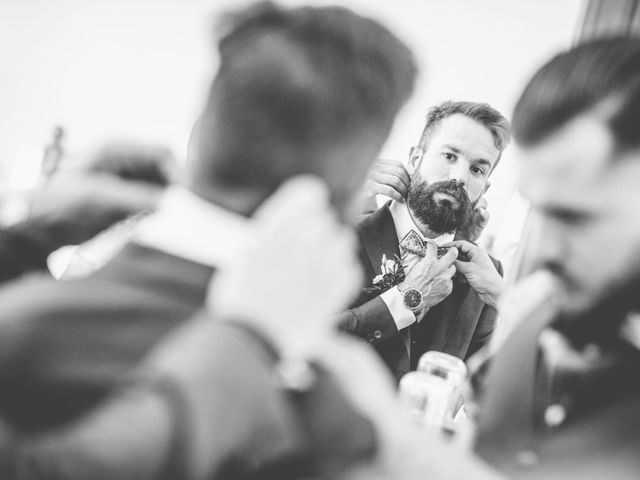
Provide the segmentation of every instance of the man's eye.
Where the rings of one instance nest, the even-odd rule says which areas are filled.
[[[484,169],[480,167],[474,166],[471,167],[471,172],[475,175],[479,176],[483,176],[484,174]]]
[[[443,152],[443,157],[448,161],[455,161],[457,158],[455,154],[448,152]]]

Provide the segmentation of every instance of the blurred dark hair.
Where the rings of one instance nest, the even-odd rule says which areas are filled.
[[[484,103],[457,101],[447,101],[429,109],[426,116],[426,122],[418,145],[425,150],[428,146],[433,132],[437,127],[441,121],[448,117],[459,113],[480,123],[490,131],[493,137],[495,146],[500,152],[499,158],[504,150],[508,145],[510,141],[510,125],[508,120],[498,111],[488,104]]]
[[[585,43],[555,57],[538,71],[526,87],[515,108],[513,119],[514,138],[523,146],[530,146],[539,143],[578,115],[591,111],[600,110],[616,140],[620,149],[640,147],[640,39],[627,37],[602,39]]]
[[[375,139],[382,145],[391,128],[395,115],[411,94],[417,70],[412,55],[406,46],[380,24],[340,7],[322,7],[282,8],[270,2],[264,2],[225,17],[221,25],[223,33],[219,42],[220,63],[205,111],[200,120],[197,158],[192,167],[193,181],[204,181],[214,187],[273,190],[287,177],[300,173],[322,174],[329,152],[339,152],[341,147],[376,132]]]

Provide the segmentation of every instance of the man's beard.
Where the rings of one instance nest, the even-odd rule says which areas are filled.
[[[594,341],[604,345],[610,342],[620,342],[620,329],[629,311],[638,311],[640,307],[640,301],[637,294],[640,288],[640,272],[636,272],[631,277],[617,285],[609,285],[599,298],[594,298],[594,302],[583,309],[562,308],[557,319],[554,323],[554,327],[570,338],[575,345],[581,346]]]
[[[452,233],[464,226],[471,218],[473,207],[464,186],[455,180],[436,182],[429,185],[425,179],[417,172],[412,177],[407,198],[407,205],[416,219],[428,227],[433,232],[439,234]],[[435,193],[442,193],[450,195],[458,201],[454,202],[446,199],[436,200]]]

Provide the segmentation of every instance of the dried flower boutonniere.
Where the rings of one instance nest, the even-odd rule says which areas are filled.
[[[377,292],[381,293],[389,289],[403,281],[405,277],[404,271],[399,257],[395,254],[393,258],[389,258],[383,253],[380,270],[381,274],[377,275],[372,281],[372,287],[365,289],[369,292]]]

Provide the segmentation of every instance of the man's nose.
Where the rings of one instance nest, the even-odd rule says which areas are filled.
[[[567,256],[566,239],[566,235],[557,221],[546,219],[536,215],[535,221],[529,230],[533,230],[532,240],[535,238],[527,248],[532,254],[534,267],[545,267],[561,265]]]
[[[456,164],[451,166],[449,172],[449,180],[454,180],[466,187],[468,180],[468,169],[463,163],[465,162],[457,162]]]

